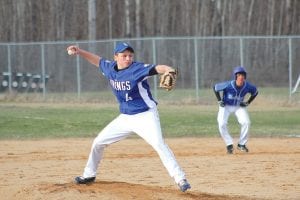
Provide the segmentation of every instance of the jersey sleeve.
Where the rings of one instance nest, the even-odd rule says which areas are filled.
[[[106,77],[108,77],[109,71],[110,68],[113,62],[113,61],[108,60],[104,58],[101,58],[99,62],[99,71]]]
[[[225,81],[227,82],[223,82],[215,84],[214,89],[215,92],[219,92],[224,90],[230,83],[230,81]]]
[[[150,73],[151,69],[155,67],[157,65],[152,64],[136,63],[137,66],[136,66],[134,71],[133,72],[134,79],[140,81],[149,76],[150,76]]]
[[[249,86],[249,93],[253,96],[257,95],[258,91],[256,87],[257,86],[255,86],[251,84],[249,84],[250,88]]]

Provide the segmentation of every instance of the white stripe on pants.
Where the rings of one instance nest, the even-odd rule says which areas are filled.
[[[147,111],[138,114],[132,115],[121,114],[104,128],[94,140],[85,169],[83,175],[85,177],[95,177],[97,173],[97,169],[103,155],[104,148],[110,144],[114,143],[126,138],[134,132],[144,139],[145,141],[153,147],[158,154],[163,164],[167,170],[170,176],[174,178],[176,183],[185,178],[185,174],[180,167],[177,162],[173,153],[163,139],[161,129],[159,117],[156,108],[154,108]]]

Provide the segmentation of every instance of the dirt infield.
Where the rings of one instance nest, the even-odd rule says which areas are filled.
[[[235,151],[235,155],[226,155],[223,141],[219,138],[170,138],[165,140],[175,154],[178,161],[185,171],[192,188],[189,192],[183,193],[179,191],[160,161],[155,151],[141,139],[131,138],[112,145],[105,149],[104,159],[101,164],[96,182],[90,185],[77,185],[73,183],[73,178],[82,173],[90,148],[93,138],[78,139],[43,140],[25,141],[0,141],[0,189],[1,199],[25,199],[29,200],[38,199],[122,199],[126,200],[133,199],[170,199],[174,200],[191,199],[215,199],[219,200],[228,199],[300,199],[300,138],[251,138],[248,144],[251,151],[247,154]]]

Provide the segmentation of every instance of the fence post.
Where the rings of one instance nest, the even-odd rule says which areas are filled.
[[[46,78],[45,73],[45,57],[44,44],[41,44],[41,62],[42,74],[43,90],[43,98],[45,101],[46,93],[46,85],[45,76]]]
[[[76,56],[76,64],[77,80],[77,99],[80,100],[81,96],[81,83],[80,68],[80,60],[79,56]],[[79,46],[79,44],[76,44],[76,46]]]
[[[292,89],[292,45],[291,38],[288,39],[289,53],[289,101],[291,101]]]
[[[196,101],[198,104],[199,100],[199,77],[198,70],[199,72],[198,67],[198,50],[197,39],[194,39],[194,48],[195,64],[195,78],[196,84],[195,82],[196,88]]]
[[[156,56],[156,46],[155,39],[152,39],[152,47],[153,61],[154,65],[157,61],[155,60],[157,59]],[[154,76],[154,98],[157,99],[157,76]]]
[[[8,70],[9,76],[8,74],[9,81],[8,79],[9,93],[13,92],[12,91],[12,86],[11,88],[12,78],[11,63],[11,49],[9,43],[7,46],[8,63]]]
[[[243,66],[244,66],[243,55],[243,40],[244,39],[240,38],[240,65]]]

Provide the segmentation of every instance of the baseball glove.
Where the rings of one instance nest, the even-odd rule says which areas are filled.
[[[174,69],[170,71],[165,73],[160,76],[160,87],[163,88],[168,91],[172,90],[175,86],[176,85],[176,81],[178,74],[178,69]]]

